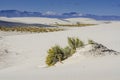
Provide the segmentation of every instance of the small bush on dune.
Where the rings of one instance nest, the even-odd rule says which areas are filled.
[[[58,62],[62,63],[62,61],[73,55],[75,52],[75,50],[74,50],[69,47],[62,48],[59,46],[56,46],[52,47],[52,48],[48,50],[48,55],[46,59],[46,63],[48,66],[52,66],[56,64]]]
[[[75,50],[77,49],[75,48],[83,47],[84,46],[84,42],[80,40],[77,38],[72,38],[68,37],[68,43],[71,48]]]
[[[88,40],[88,44],[94,44],[96,42],[92,40]]]
[[[73,55],[76,51],[76,48],[83,47],[84,45],[84,43],[80,40],[77,38],[70,38],[69,36],[68,41],[69,46],[64,47],[66,48],[61,48],[61,47],[57,45],[53,47],[48,50],[48,55],[46,59],[46,63],[48,66],[52,66],[56,64],[57,62],[61,62],[62,64],[62,61]]]
[[[64,55],[64,59],[66,59],[71,56],[73,56],[71,55],[75,53],[75,50],[72,49],[68,46],[63,49]]]
[[[55,63],[59,61],[60,63],[63,59],[64,61],[64,53],[62,48],[57,45],[48,50],[48,55],[46,59],[46,63],[49,67],[50,66],[57,64]]]

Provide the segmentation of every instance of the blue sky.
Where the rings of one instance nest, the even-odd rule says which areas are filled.
[[[0,0],[0,10],[12,10],[10,9],[20,10],[25,11],[23,10],[29,11],[44,12],[51,11],[59,13],[70,12],[77,12],[89,14],[105,15],[120,15],[120,0]]]

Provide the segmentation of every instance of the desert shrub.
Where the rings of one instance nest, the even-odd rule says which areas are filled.
[[[84,46],[84,42],[80,40],[77,38],[72,38],[68,37],[68,43],[71,48],[75,50],[77,49],[75,48],[83,47]]]
[[[59,46],[57,45],[48,50],[48,55],[46,59],[46,63],[48,66],[52,66],[56,64],[59,60],[60,63],[63,59],[64,61],[64,54],[63,49]]]
[[[88,40],[88,44],[93,44],[96,43],[92,40]]]
[[[84,43],[80,40],[77,38],[70,38],[69,36],[68,41],[69,46],[64,47],[66,48],[61,48],[61,47],[57,45],[53,47],[48,50],[48,56],[46,58],[46,63],[48,66],[52,66],[56,64],[57,62],[61,62],[62,64],[62,61],[73,55],[76,51],[76,48],[83,47],[84,45]]]
[[[75,53],[75,50],[72,49],[68,46],[63,49],[64,55],[64,59],[66,59],[71,56],[72,56],[73,53]]]
[[[75,53],[75,50],[72,49],[68,46],[64,48],[61,48],[61,47],[57,45],[53,47],[48,50],[48,55],[46,59],[46,63],[48,66],[52,66],[56,64],[57,62],[61,62],[62,64],[62,61],[66,59],[71,56],[72,56],[73,53]]]

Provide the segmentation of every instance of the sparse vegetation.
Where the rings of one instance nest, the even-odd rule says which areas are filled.
[[[64,54],[64,59],[66,59],[71,56],[75,53],[75,50],[70,48],[68,45],[67,48],[66,46],[63,50]]]
[[[94,44],[96,42],[92,40],[88,40],[88,44]]]
[[[79,38],[73,38],[75,37],[72,38],[68,37],[68,43],[71,48],[75,50],[77,49],[75,48],[82,47],[84,46],[84,42],[78,39]]]
[[[59,46],[57,45],[48,50],[48,55],[46,59],[46,63],[48,66],[52,66],[56,64],[56,62],[59,62],[57,61],[62,62],[60,61],[64,60],[64,54],[63,49]]]
[[[69,46],[64,47],[66,48],[61,48],[61,47],[57,45],[53,47],[48,50],[48,56],[46,58],[46,64],[49,66],[53,66],[58,62],[62,63],[62,61],[70,57],[76,52],[76,48],[84,47],[85,45],[83,42],[77,38],[73,37],[69,37],[68,40],[68,42]],[[109,54],[109,55],[114,54],[115,55],[120,54],[119,52],[109,49],[103,45],[101,44],[99,44],[92,40],[88,40],[88,44],[86,44],[86,45],[90,44],[88,45],[92,45],[92,49],[90,50],[88,50],[87,55],[95,56],[99,56]],[[86,55],[86,51],[85,54],[83,55]]]
[[[62,31],[63,29],[58,28],[54,28],[42,27],[0,27],[0,31],[11,31],[24,32],[51,32],[58,31]]]
[[[74,27],[79,27],[90,26],[97,25],[95,24],[86,24],[78,22],[75,23],[77,24],[62,24],[56,23],[55,26],[61,26]]]
[[[48,50],[48,55],[46,59],[46,63],[48,66],[52,66],[56,64],[57,62],[61,62],[62,64],[62,61],[73,55],[76,51],[76,48],[83,47],[84,45],[84,43],[80,40],[77,38],[70,38],[69,36],[68,41],[69,46],[64,47],[66,48],[61,48],[61,47],[57,45],[53,47]]]

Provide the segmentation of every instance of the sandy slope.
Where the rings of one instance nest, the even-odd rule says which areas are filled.
[[[113,49],[120,52],[120,36],[119,38],[120,30],[120,22],[113,22],[115,23],[97,25],[92,27],[72,28],[70,30],[57,32],[43,33],[30,34],[22,35],[9,36],[3,37],[0,41],[1,44],[2,42],[2,48],[6,48],[8,52],[8,53],[3,56],[3,59],[5,56],[5,58],[2,64],[7,68],[0,69],[0,80],[120,80],[120,75],[119,77],[120,71],[120,56],[113,56],[99,57],[93,58],[95,57],[88,57],[82,56],[77,53],[72,57],[65,61],[64,60],[64,64],[62,64],[58,63],[55,67],[48,68],[44,68],[45,64],[44,62],[47,54],[47,50],[52,46],[56,44],[58,44],[62,46],[63,47],[67,45],[67,37],[76,36],[86,41],[88,39],[92,39],[99,43],[101,43],[108,47],[108,48]]]
[[[0,17],[0,20],[14,22],[18,22],[32,24],[49,24],[47,25],[52,24],[57,24],[55,23],[64,24],[76,24],[76,22],[84,23],[89,24],[99,24],[103,22],[104,21],[97,21],[93,19],[87,18],[74,18],[62,19],[52,18],[38,17],[16,17],[12,18]]]
[[[55,18],[51,18],[39,17],[16,17],[12,18],[0,17],[0,20],[13,22],[17,22],[31,24],[49,24],[47,25],[52,24],[57,24],[55,23],[64,24],[70,24],[70,22],[60,19]]]
[[[94,20],[95,19],[85,18],[67,18],[69,19],[64,19],[72,23],[77,23],[78,22],[83,23],[87,24],[85,23],[90,24],[99,24],[103,22],[101,21],[102,22],[98,21]]]

